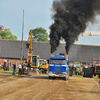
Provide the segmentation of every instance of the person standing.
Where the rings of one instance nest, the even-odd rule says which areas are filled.
[[[24,74],[24,64],[22,62],[22,74]]]
[[[21,75],[21,71],[22,67],[21,62],[18,66],[19,70],[19,75]]]
[[[14,62],[13,67],[13,75],[15,75],[16,65]]]

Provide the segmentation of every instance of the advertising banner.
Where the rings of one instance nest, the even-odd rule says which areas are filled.
[[[100,37],[100,31],[86,31],[82,33],[81,32],[80,36],[84,36],[95,37]]]

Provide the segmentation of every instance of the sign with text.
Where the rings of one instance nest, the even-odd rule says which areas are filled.
[[[95,37],[100,37],[100,31],[86,31],[82,33],[81,32],[80,36],[84,36]]]

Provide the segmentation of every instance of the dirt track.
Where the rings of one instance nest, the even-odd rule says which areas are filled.
[[[6,74],[1,74],[0,72],[0,100],[100,100],[100,87],[97,86],[97,84],[98,80],[89,79],[85,78],[79,78],[71,77],[70,76],[69,81],[65,81],[61,79],[57,79],[49,80],[47,76],[31,76],[25,77],[27,76],[15,77],[9,77],[12,75],[8,75],[8,77],[8,78],[3,76],[7,76]]]

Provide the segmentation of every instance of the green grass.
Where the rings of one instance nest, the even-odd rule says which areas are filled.
[[[48,76],[48,74],[38,74],[41,75]]]
[[[0,73],[13,73],[13,68],[8,71],[4,71],[4,69],[0,69]],[[19,69],[17,69],[17,72],[16,70],[15,75],[19,75],[18,74]]]
[[[90,78],[88,77],[84,77],[81,75],[74,75],[71,77],[83,78]],[[99,79],[98,75],[97,75],[92,78],[90,79]]]

